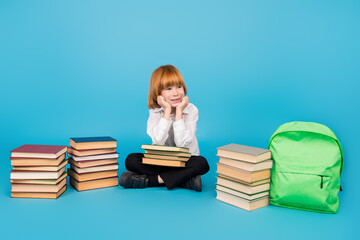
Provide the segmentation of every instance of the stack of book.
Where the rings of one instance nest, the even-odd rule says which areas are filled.
[[[188,148],[178,147],[173,146],[151,145],[143,144],[141,148],[145,150],[144,156],[142,160],[142,164],[157,165],[161,166],[180,167],[185,167],[186,163],[189,159],[191,155]]]
[[[221,158],[217,164],[217,174],[218,172],[216,188],[217,195],[216,199],[249,211],[264,207],[269,204],[270,174],[273,162],[271,159],[271,153],[269,150],[235,144],[231,144],[218,148],[218,155]]]
[[[67,173],[65,172],[67,163],[66,156],[67,146],[49,145],[23,145],[11,151],[11,165],[13,168],[10,173],[11,189],[11,197],[18,198],[44,198],[57,199],[66,189],[66,179]]]
[[[79,191],[109,187],[118,185],[118,176],[117,172],[118,168],[118,161],[117,163],[118,154],[116,151],[117,141],[111,137],[87,137],[85,138],[70,138],[70,147],[68,149],[69,162],[71,167],[68,171],[70,179],[70,184],[78,191]]]

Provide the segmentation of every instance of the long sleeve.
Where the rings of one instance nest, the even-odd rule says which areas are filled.
[[[183,114],[183,119],[177,121],[173,123],[174,135],[174,139],[176,146],[181,147],[186,147],[191,144],[195,139],[196,142],[196,135],[198,116],[198,110],[195,106],[192,111],[187,114]]]
[[[172,122],[167,120],[163,118],[161,112],[157,111],[154,111],[150,110],[149,113],[149,118],[147,124],[147,134],[151,137],[153,144],[162,145],[164,145],[166,141],[169,136],[169,130],[171,126]]]

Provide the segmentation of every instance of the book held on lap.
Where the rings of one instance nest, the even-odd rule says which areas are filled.
[[[189,153],[189,149],[188,148],[172,146],[158,145],[153,145],[143,144],[141,147],[142,149],[149,150],[165,151],[174,152],[182,152]]]
[[[143,165],[144,164],[155,165],[163,166],[178,167],[184,167],[186,166],[186,162],[182,161],[167,160],[159,159],[145,158],[145,156],[142,160]]]

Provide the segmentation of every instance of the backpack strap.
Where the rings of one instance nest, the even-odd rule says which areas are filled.
[[[342,174],[343,166],[343,153],[341,145],[335,134],[327,127],[324,125],[313,122],[302,122],[294,121],[296,122],[292,122],[286,123],[280,126],[274,133],[271,137],[269,143],[268,148],[269,150],[273,139],[278,135],[285,132],[308,132],[320,134],[331,138],[336,142],[338,146],[340,151],[341,157],[340,176]]]

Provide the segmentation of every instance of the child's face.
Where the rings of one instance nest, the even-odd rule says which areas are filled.
[[[176,107],[181,103],[183,98],[185,94],[184,92],[184,88],[181,86],[171,86],[173,87],[169,87],[161,91],[161,96],[163,96],[166,102],[168,102],[172,107]]]

